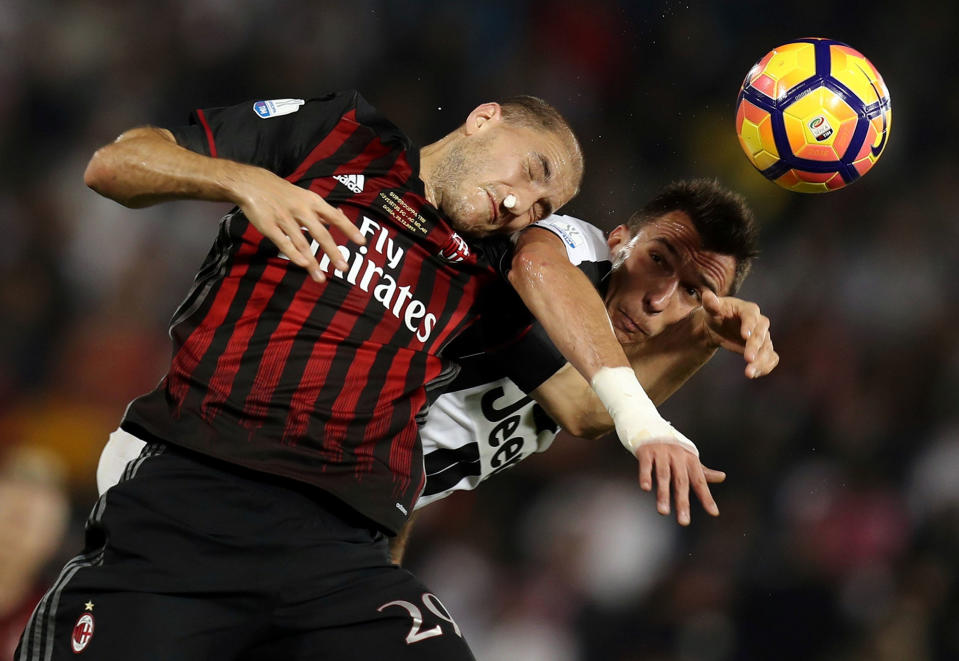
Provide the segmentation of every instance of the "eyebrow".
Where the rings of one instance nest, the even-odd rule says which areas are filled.
[[[718,288],[713,281],[708,278],[705,274],[697,269],[697,272],[701,285],[712,291],[715,295],[720,296]],[[655,237],[652,241],[662,244],[671,254],[675,259],[679,260],[680,258],[679,253],[669,240],[663,237]]]
[[[552,171],[548,160],[541,152],[536,154],[540,162],[543,169],[544,179],[547,183],[551,180],[552,176]]]

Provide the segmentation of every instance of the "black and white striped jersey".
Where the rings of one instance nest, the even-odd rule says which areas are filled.
[[[558,425],[527,395],[565,364],[565,360],[537,323],[521,338],[505,349],[459,359],[463,369],[449,390],[437,398],[431,407],[421,434],[427,480],[424,490],[416,504],[418,508],[445,497],[454,491],[473,489],[489,477],[550,446],[559,430]],[[610,270],[608,247],[602,232],[585,221],[570,216],[554,215],[532,225],[552,232],[562,239],[571,262],[579,266],[598,287]]]

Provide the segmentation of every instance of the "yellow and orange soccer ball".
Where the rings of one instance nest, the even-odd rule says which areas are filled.
[[[869,171],[879,158],[886,146],[891,124],[891,107],[889,91],[878,71],[866,57],[846,44],[823,38],[804,38],[785,44],[770,51],[751,68],[742,85],[736,104],[736,128],[741,146],[752,164],[766,177],[788,190],[811,193],[832,191],[851,183]]]

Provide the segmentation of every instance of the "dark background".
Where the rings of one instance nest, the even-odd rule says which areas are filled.
[[[94,150],[134,124],[183,124],[191,108],[356,88],[422,145],[454,129],[475,105],[519,92],[543,96],[567,115],[583,144],[587,167],[581,194],[564,209],[609,231],[664,184],[682,177],[713,176],[746,195],[760,219],[763,252],[742,292],[768,314],[782,363],[772,376],[747,382],[739,357],[720,355],[665,406],[665,415],[699,445],[706,464],[729,472],[727,483],[713,489],[723,515],[713,520],[697,508],[688,530],[654,514],[653,498],[637,488],[634,463],[612,437],[595,443],[561,437],[552,449],[482,487],[424,510],[410,549],[409,563],[443,599],[483,660],[602,661],[767,659],[920,661],[959,658],[959,411],[957,163],[956,3],[715,3],[598,1],[290,2],[207,0],[144,2],[4,0],[0,12],[0,446],[48,448],[60,459],[74,520],[43,581],[80,547],[82,520],[94,500],[94,462],[129,399],[155,386],[170,357],[165,325],[215,235],[221,205],[183,202],[132,212],[95,195],[82,185],[83,168]],[[874,170],[848,188],[824,195],[791,194],[764,180],[740,153],[733,126],[735,97],[747,69],[773,46],[806,35],[845,41],[872,59],[891,91],[893,118],[888,147]]]

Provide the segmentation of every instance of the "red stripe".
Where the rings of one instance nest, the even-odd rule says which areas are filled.
[[[234,260],[205,317],[182,344],[172,361],[167,385],[170,395],[179,411],[189,390],[192,374],[207,352],[217,330],[225,319],[232,304],[241,280],[248,268],[248,261],[239,259],[255,253],[262,235],[249,223],[242,237],[242,242],[235,255]]]
[[[383,303],[372,296],[381,279],[369,282],[369,291],[365,292],[357,285],[353,285],[350,294],[342,304],[340,312],[331,321],[328,328],[344,338],[351,334],[352,327],[360,318],[372,316],[376,321],[369,338],[363,343],[355,355],[344,380],[348,387],[343,388],[331,405],[331,418],[325,421],[322,436],[323,445],[332,460],[341,460],[343,453],[343,442],[354,419],[356,405],[368,381],[374,363],[381,350],[391,350],[395,336],[404,323],[401,308],[399,318],[393,315],[392,309],[397,299],[397,292],[390,299],[390,308],[383,307]],[[391,378],[392,366],[388,371],[378,394],[378,401],[390,403],[391,406],[371,412],[372,419],[366,423],[388,427],[396,402],[408,396],[404,391],[404,383]],[[353,449],[357,459],[356,474],[368,472],[375,444],[384,440],[382,431],[380,436],[371,437],[366,433]],[[405,254],[399,274],[391,275],[397,283],[414,282],[420,270],[422,258]],[[364,264],[357,281],[361,282],[366,268]],[[395,228],[390,227],[393,232],[391,238],[396,239]]]
[[[383,347],[369,345],[365,343],[354,355],[344,381],[348,386],[341,389],[339,394],[331,405],[331,414],[323,426],[322,442],[331,459],[336,462],[342,461],[344,440],[347,440],[348,431],[356,421],[355,416],[357,404],[367,385],[373,364]],[[357,460],[373,451],[376,443],[368,444],[358,438],[352,449],[353,453]],[[370,418],[376,420],[384,414],[383,410],[373,410]]]
[[[207,138],[210,155],[210,157],[216,158],[218,156],[213,134],[205,114],[202,109],[196,109],[197,116],[205,132]]]
[[[412,168],[409,163],[407,157],[407,151],[402,151],[390,171],[389,176],[397,180],[393,185],[398,188],[405,187],[413,172]]]
[[[243,420],[253,429],[261,426],[289,355],[295,338],[307,319],[318,297],[318,290],[313,287],[323,287],[306,278],[269,339],[258,367],[257,372],[244,406]]]
[[[235,378],[240,368],[243,356],[246,351],[261,314],[266,307],[287,270],[285,266],[269,264],[260,277],[230,337],[226,347],[220,355],[214,372],[209,382],[207,391],[200,408],[201,416],[208,422],[215,416],[220,405],[229,399]]]
[[[337,344],[321,339],[314,343],[313,350],[290,402],[290,409],[284,428],[283,439],[285,443],[296,445],[305,434],[319,398],[323,394],[332,361],[337,351]],[[329,338],[329,330],[336,328],[344,328],[343,337],[347,337],[358,319],[355,311],[357,306],[349,300],[365,293],[357,287],[353,287],[328,325],[324,338]],[[342,449],[331,431],[325,430],[320,439],[324,453],[332,453],[328,458],[333,461],[338,461],[341,456]],[[326,423],[333,428],[339,423],[336,419],[337,411],[332,408],[327,413]],[[353,390],[358,386],[354,381],[346,380],[340,392]]]
[[[331,132],[315,147],[301,164],[286,179],[292,182],[300,181],[312,165],[331,156],[361,125],[355,121],[355,110],[351,110],[343,116]]]
[[[390,449],[389,464],[393,476],[394,488],[404,493],[409,486],[412,469],[411,462],[413,451],[413,446],[417,438],[415,419],[415,415],[425,403],[426,399],[424,386],[420,386],[413,396],[409,397],[410,405],[409,416],[401,433],[396,434],[392,441]],[[394,379],[402,379],[404,375],[409,373],[410,365],[415,355],[412,351],[404,351],[399,354],[391,367],[390,376]],[[440,360],[434,357],[426,357],[435,364],[435,369],[427,370],[423,383],[427,382],[436,376],[440,370]],[[430,377],[430,371],[437,373]]]
[[[390,466],[401,476],[401,482],[408,486],[410,477],[412,445],[416,439],[415,414],[426,401],[424,384],[440,373],[442,366],[441,361],[435,357],[427,356],[427,378],[411,387],[406,383],[410,365],[420,351],[421,344],[413,330],[408,346],[397,350],[385,376],[379,394],[380,401],[392,402],[393,406],[365,429],[363,440],[355,451],[356,459],[354,475],[358,478],[372,469],[375,459],[373,454],[377,441],[381,441],[390,430],[397,401],[409,405],[408,416],[403,425],[390,439]],[[424,258],[423,247],[417,244],[410,247],[400,272],[396,277],[398,283],[414,283],[420,279]],[[380,323],[372,334],[380,344],[394,344],[395,331],[387,333]],[[411,304],[411,299],[399,308],[398,329],[405,326],[405,309]],[[433,291],[444,288],[445,280],[443,271],[438,269]],[[390,308],[383,312],[392,317],[398,291],[390,301]],[[428,309],[437,309],[443,302],[435,297]],[[358,371],[357,378],[367,378],[362,371]]]
[[[479,275],[468,279],[463,284],[463,292],[457,306],[449,316],[437,321],[435,334],[429,339],[429,343],[425,349],[432,353],[436,351],[438,347],[443,347],[448,340],[453,336],[454,332],[458,334],[465,328],[464,323],[470,315],[470,311],[475,301],[478,285],[477,278],[483,276]]]
[[[293,340],[306,319],[292,326],[288,321],[288,316],[297,303],[295,298],[279,327],[270,340],[244,411],[257,421],[267,413],[268,404],[282,374],[283,368],[292,348]],[[337,143],[331,143],[329,135],[287,179],[294,181],[304,175],[313,164],[330,156],[357,126],[353,120],[355,114],[352,110],[340,123],[331,135],[337,134]],[[305,431],[310,419],[309,412],[321,392],[317,391],[305,396],[295,395],[299,405],[307,406],[306,413],[297,410],[297,404],[292,404],[284,435],[285,442],[296,443]],[[364,170],[372,160],[389,154],[393,148],[385,146],[376,136],[359,155],[337,168],[336,173],[353,173]],[[342,336],[346,337],[350,331],[345,326],[353,327],[362,311],[362,306],[355,307],[354,318],[343,312],[350,309],[349,299],[361,295],[363,304],[372,295],[356,288],[357,292],[351,291],[340,310],[331,321],[326,331],[341,329]],[[307,365],[303,378],[316,373],[326,374],[335,351],[325,356],[320,347],[315,346]],[[338,182],[331,177],[315,178],[309,189],[323,197],[329,194]],[[330,228],[339,245],[347,242],[344,236],[338,236],[336,228]],[[338,451],[339,442],[333,442],[334,451]],[[318,383],[321,389],[325,379]],[[317,361],[317,365],[310,366],[313,361]],[[277,337],[282,328],[283,334]]]
[[[319,284],[308,278],[303,282],[268,341],[251,388],[244,406],[244,420],[251,429],[259,428],[268,412],[269,404],[277,387],[297,334],[306,322],[320,295],[325,290],[326,284]],[[337,183],[333,178],[316,179],[310,189],[324,197]],[[329,229],[334,238],[340,237],[338,229],[331,227]]]

